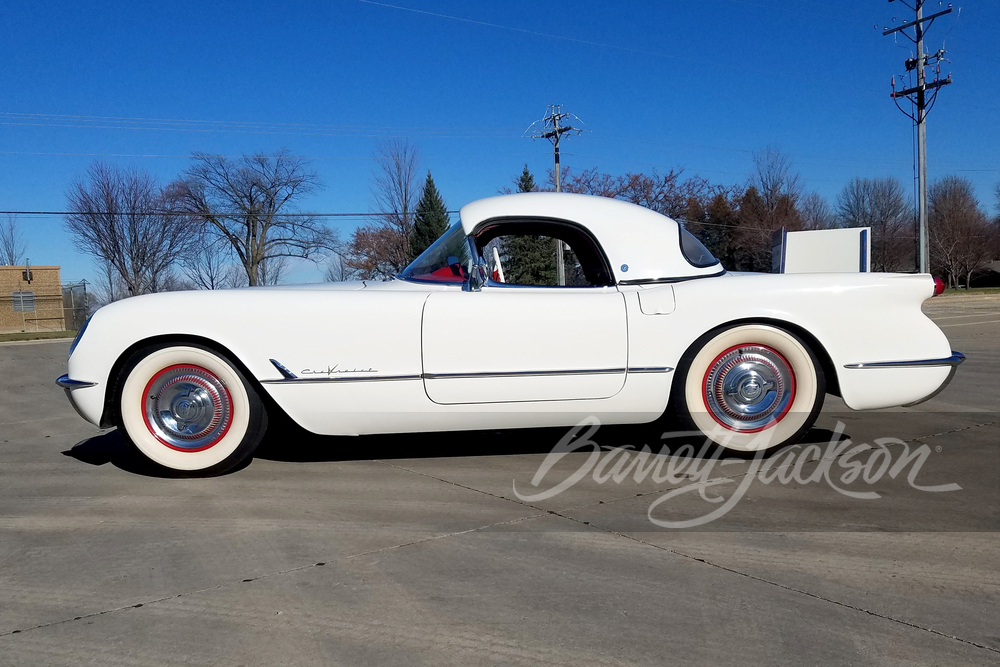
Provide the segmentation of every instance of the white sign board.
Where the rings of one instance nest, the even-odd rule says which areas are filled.
[[[870,268],[870,227],[788,232],[781,230],[775,232],[772,244],[772,272],[783,273],[856,272],[868,272]]]

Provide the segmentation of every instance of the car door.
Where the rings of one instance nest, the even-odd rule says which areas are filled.
[[[425,302],[422,327],[423,378],[428,397],[436,403],[451,404],[596,399],[612,397],[624,387],[627,365],[627,322],[624,296],[614,287],[530,287],[487,285],[480,291],[433,292]]]

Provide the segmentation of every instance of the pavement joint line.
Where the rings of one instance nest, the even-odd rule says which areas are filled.
[[[939,328],[958,327],[970,326],[983,325],[989,324],[1000,323],[1000,320],[989,320],[991,321],[980,322],[949,324],[938,325]]]
[[[1000,420],[994,420],[994,421],[957,428],[941,432],[914,438],[903,442],[921,442],[924,440],[969,430],[982,427],[1000,424]]]
[[[414,474],[423,476],[467,490],[482,494],[493,498],[507,501],[542,512],[550,512],[548,510],[517,499],[500,495],[465,485],[440,477],[394,464],[384,460],[376,459],[375,461],[384,465]]]
[[[433,541],[485,530],[499,526],[512,524],[553,514],[548,511],[539,511],[539,513],[484,525],[434,536],[337,558],[266,573],[255,576],[227,582],[157,598],[138,603],[121,606],[28,627],[0,632],[0,638],[6,637],[106,615],[157,604],[163,602],[192,596],[206,592],[220,590],[236,585],[255,582],[264,579],[295,573],[326,566],[328,562],[347,561],[371,555],[388,552]]]
[[[505,500],[549,514],[557,514],[562,511],[571,511],[577,509],[615,502],[671,490],[678,487],[672,487],[665,489],[659,489],[655,491],[630,495],[624,498],[616,498],[612,500],[600,501],[579,506],[554,510],[547,510],[515,498],[506,497],[468,486],[439,477],[386,462],[382,460],[378,460],[378,462],[408,472],[428,477],[432,479],[468,490],[483,494],[493,498]]]
[[[987,317],[992,316],[987,312],[982,312],[978,313],[962,315],[942,317],[935,318],[935,321],[940,321],[945,320],[965,318],[978,317]]]
[[[984,336],[995,336],[997,332],[993,331],[981,331],[983,332],[969,333],[963,334],[963,337],[966,339],[983,337]]]
[[[340,560],[351,560],[362,557],[401,549],[405,547],[423,544],[438,540],[481,531],[500,526],[513,524],[549,515],[549,511],[540,511],[539,513],[518,517],[516,518],[445,534],[434,536],[397,545],[372,550],[365,552],[344,557]]]
[[[232,583],[225,583],[176,594],[169,595],[139,603],[128,605],[124,605],[91,613],[41,624],[24,628],[0,632],[0,638],[6,637],[74,622],[94,618],[127,610],[140,608],[144,606],[151,605],[204,592],[221,589]]]
[[[586,522],[586,525],[619,537],[716,568],[727,572],[817,600],[895,623],[995,653],[1000,654],[1000,649],[917,624],[906,620],[826,597],[742,571],[678,551],[674,549],[651,543],[630,535],[595,525],[591,522]],[[572,521],[582,522],[571,517],[565,517]]]

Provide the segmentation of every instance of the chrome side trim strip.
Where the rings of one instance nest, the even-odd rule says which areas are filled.
[[[638,367],[605,369],[493,372],[461,373],[426,373],[410,375],[380,375],[357,377],[298,377],[276,362],[271,360],[285,376],[281,379],[261,380],[261,384],[309,383],[384,381],[455,379],[517,377],[572,376],[635,373],[664,373],[673,371],[673,367]]]
[[[952,351],[952,355],[946,358],[904,361],[867,362],[847,364],[843,367],[850,369],[889,368],[912,367],[930,367],[949,366],[956,367],[960,364],[965,361],[966,357],[961,353],[956,351]]]
[[[622,280],[617,283],[620,285],[662,284],[670,284],[699,279],[718,277],[726,274],[728,272],[724,269],[719,270],[721,271],[711,274],[703,274],[691,276],[679,277],[646,278],[640,279]]]
[[[456,373],[425,373],[421,376],[425,379],[446,379],[479,378],[524,377],[549,376],[569,376],[611,374],[626,374],[626,368],[614,368],[612,369],[572,370],[526,371],[496,372]]]
[[[259,380],[263,384],[286,384],[293,383],[297,384],[314,383],[342,383],[376,381],[387,381],[420,380],[422,375],[383,375],[381,376],[345,377],[299,377],[285,378],[273,380]]]
[[[272,365],[279,371],[284,379],[295,379],[298,377],[293,373],[286,367],[273,358],[269,360]]]
[[[64,374],[55,381],[57,385],[65,389],[76,389],[96,386],[99,383],[74,380],[69,378],[68,374]]]

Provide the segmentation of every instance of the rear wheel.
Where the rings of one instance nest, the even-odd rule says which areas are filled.
[[[157,345],[139,350],[126,363],[117,388],[118,427],[135,448],[149,460],[174,471],[204,475],[219,474],[236,466],[247,458],[260,442],[267,425],[266,411],[255,391],[239,371],[225,359],[209,349],[192,345]]]
[[[732,450],[751,451],[787,445],[798,441],[812,426],[821,410],[825,393],[825,379],[821,366],[808,346],[792,333],[774,326],[749,324],[711,332],[695,343],[682,360],[676,387],[683,393],[674,400],[675,410],[687,427],[697,430],[716,443]]]

